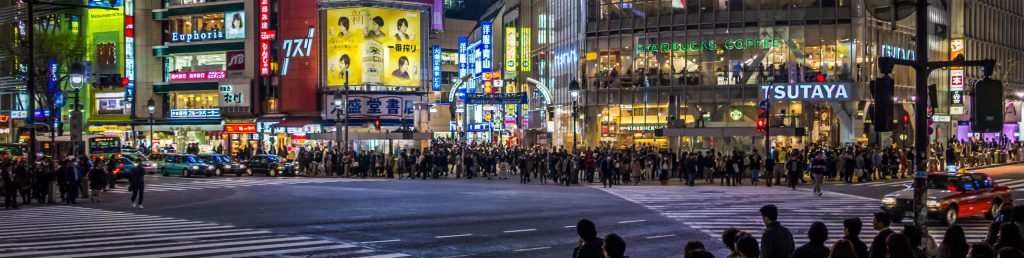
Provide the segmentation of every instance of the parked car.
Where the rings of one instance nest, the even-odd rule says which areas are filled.
[[[142,166],[147,174],[152,174],[157,172],[157,167],[156,163],[152,161],[147,157],[141,153],[132,151],[134,152],[123,152],[120,156],[127,158],[133,163]]]
[[[173,174],[179,174],[185,177],[189,177],[195,175],[204,175],[208,177],[212,176],[214,172],[213,167],[203,162],[197,157],[193,155],[176,154],[172,155],[166,155],[164,159],[159,166],[159,170],[162,175],[167,176]]]
[[[942,224],[947,225],[954,223],[961,217],[967,217],[983,215],[990,220],[998,213],[999,206],[1005,203],[1012,204],[1013,200],[1010,187],[998,185],[991,177],[983,173],[966,172],[968,173],[929,173],[927,180],[927,186],[926,205],[929,218],[939,219]],[[894,221],[899,222],[905,217],[912,217],[912,210],[914,190],[911,184],[905,189],[888,194],[882,199],[881,209],[888,213]]]
[[[203,155],[199,155],[199,158],[205,163],[214,167],[214,176],[220,176],[224,174],[234,174],[237,176],[241,176],[243,174],[252,174],[245,168],[247,168],[245,164],[241,164],[232,160],[229,156],[217,154],[207,154]]]
[[[260,154],[252,157],[247,164],[247,173],[251,175],[254,174],[264,174],[271,177],[282,175],[296,176],[301,172],[301,168],[296,163],[284,162],[282,158],[276,155]]]

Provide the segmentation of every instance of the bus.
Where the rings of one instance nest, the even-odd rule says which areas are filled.
[[[121,153],[121,148],[122,142],[120,138],[115,136],[91,135],[87,135],[83,136],[84,148],[82,147],[82,143],[78,143],[76,149],[76,144],[70,141],[70,136],[57,136],[52,139],[48,136],[36,136],[37,141],[38,151],[45,155],[52,156],[55,152],[58,157],[64,157],[77,150],[77,155],[85,155],[91,157],[96,155],[115,154]]]

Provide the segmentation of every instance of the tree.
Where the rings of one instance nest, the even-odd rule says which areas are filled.
[[[76,33],[62,26],[54,26],[52,20],[55,17],[50,16],[39,19],[46,22],[38,22],[47,26],[37,26],[35,31],[34,60],[36,71],[33,73],[36,79],[34,87],[36,93],[37,107],[51,107],[53,102],[52,98],[54,94],[49,88],[49,66],[50,60],[55,60],[59,68],[60,79],[59,83],[64,82],[65,74],[71,63],[82,61],[86,57],[87,45],[86,37],[81,33]],[[7,57],[14,60],[0,60],[0,63],[16,64],[16,69],[19,77],[24,76],[28,48],[27,37],[23,36],[18,39],[10,39],[0,46],[0,51]],[[59,84],[54,90],[60,90]]]

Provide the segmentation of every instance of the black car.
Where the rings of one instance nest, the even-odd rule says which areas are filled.
[[[296,176],[301,172],[301,168],[297,165],[293,163],[284,162],[283,159],[276,155],[259,154],[261,155],[256,155],[251,158],[246,165],[248,166],[247,171],[248,174],[264,174],[272,177],[280,175],[285,175]]]
[[[198,155],[203,162],[214,167],[214,176],[221,176],[225,174],[234,174],[237,176],[241,176],[244,174],[252,174],[247,170],[247,166],[231,160],[229,156],[217,154]]]

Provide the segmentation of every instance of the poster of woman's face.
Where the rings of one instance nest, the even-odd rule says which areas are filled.
[[[225,39],[245,39],[245,17],[244,12],[240,11],[235,12],[226,12],[224,20]]]

